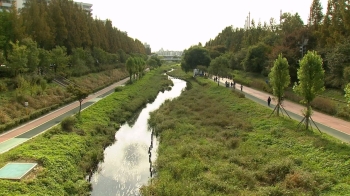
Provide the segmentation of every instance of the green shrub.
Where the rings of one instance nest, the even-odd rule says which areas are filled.
[[[115,92],[119,92],[123,90],[125,88],[123,86],[119,86],[115,88]]]
[[[73,116],[69,116],[62,120],[61,125],[62,130],[68,132],[72,132],[77,121],[77,119]]]
[[[265,173],[263,178],[266,180],[263,180],[271,185],[275,184],[275,183],[283,181],[285,179],[286,175],[290,173],[292,168],[292,161],[288,159],[284,160],[281,160],[267,164],[265,167]]]
[[[316,97],[311,103],[311,105],[313,108],[326,113],[331,115],[335,115],[337,112],[336,104],[332,101],[328,99],[321,97]]]
[[[4,92],[8,90],[7,87],[7,85],[5,83],[1,82],[0,83],[0,92]]]
[[[270,93],[272,93],[272,89],[271,88],[266,82],[259,80],[253,80],[250,84],[251,87],[256,89]]]
[[[338,110],[337,116],[347,120],[350,120],[350,107],[343,107],[345,108],[341,108],[339,112]]]

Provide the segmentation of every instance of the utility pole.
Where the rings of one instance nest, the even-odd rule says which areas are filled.
[[[300,47],[299,45],[299,50],[301,53],[301,58],[303,58],[303,57],[306,52],[306,46],[308,42],[308,39],[304,39],[304,36],[302,39],[301,45],[299,42]]]

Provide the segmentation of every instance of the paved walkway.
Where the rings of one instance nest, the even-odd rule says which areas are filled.
[[[326,133],[345,142],[350,142],[350,122],[337,118],[315,111],[313,111],[312,118],[315,121],[317,126],[321,131]],[[243,93],[245,93],[246,97],[251,99],[268,107],[267,102],[268,97],[271,96],[272,99],[270,107],[272,111],[275,107],[276,102],[272,95],[265,92],[263,92],[244,86],[243,87]],[[292,118],[301,121],[302,119],[302,111],[305,107],[299,104],[286,100],[284,100],[282,104],[284,108]],[[231,82],[233,80],[225,79],[220,79],[221,85],[224,85],[225,81]],[[240,90],[241,84],[236,83],[236,90]],[[316,128],[313,123],[313,128]]]
[[[79,111],[79,102],[75,100],[75,102],[51,112],[48,114],[39,118],[29,122],[19,127],[13,129],[0,135],[0,154],[5,152],[32,138],[39,134],[56,125],[62,121],[66,117],[75,114]],[[82,110],[88,107],[101,99],[106,96],[114,92],[116,87],[122,85],[127,82],[130,78],[126,78],[103,89],[93,94],[90,94],[82,103]]]

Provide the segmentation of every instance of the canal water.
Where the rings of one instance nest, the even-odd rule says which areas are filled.
[[[157,110],[165,100],[175,98],[179,96],[186,86],[186,82],[182,80],[169,77],[172,81],[174,85],[170,91],[160,92],[153,103],[147,104],[145,108],[143,109],[132,127],[125,123],[116,133],[116,142],[104,150],[104,161],[100,163],[95,173],[91,177],[92,191],[91,195],[95,196],[124,195],[139,195],[139,188],[150,180],[153,174],[153,169],[152,164],[156,159],[157,154],[158,140],[148,128],[148,120],[150,116],[150,112]]]

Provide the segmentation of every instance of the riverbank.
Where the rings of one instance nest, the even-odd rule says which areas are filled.
[[[157,177],[153,180],[151,185],[142,188],[143,195],[344,195],[350,192],[348,172],[350,147],[324,134],[320,135],[317,131],[297,130],[299,122],[281,117],[270,117],[271,110],[247,99],[239,92],[234,92],[230,89],[221,87],[205,78],[198,77],[194,78],[178,70],[171,74],[183,79],[187,78],[189,88],[178,99],[168,102],[151,115],[150,124],[156,131],[160,139],[158,158],[156,162]]]
[[[115,140],[114,134],[120,126],[122,124],[129,119],[141,108],[146,104],[155,98],[158,92],[168,88],[171,83],[163,73],[164,69],[160,68],[149,72],[141,79],[123,87],[118,87],[114,93],[96,103],[82,112],[80,117],[69,117],[62,121],[61,126],[58,126],[31,140],[5,153],[0,156],[0,168],[9,162],[37,162],[39,165],[32,174],[19,182],[4,180],[0,180],[0,193],[4,195],[89,195],[91,188],[90,184],[85,178],[97,165],[103,158],[103,150]]]

